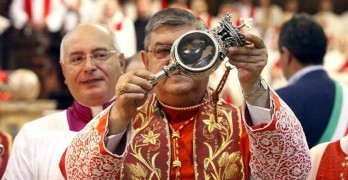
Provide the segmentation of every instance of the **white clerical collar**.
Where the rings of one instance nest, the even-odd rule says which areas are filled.
[[[102,105],[94,106],[88,106],[83,104],[79,102],[80,104],[86,107],[90,108],[92,115],[92,117],[94,117],[101,112],[104,108],[103,107],[103,103]],[[114,99],[115,101],[115,96],[114,96],[107,102],[109,103],[113,101]]]
[[[289,78],[288,83],[288,85],[291,85],[295,83],[302,77],[306,74],[307,74],[313,71],[320,70],[324,70],[323,66],[321,65],[313,65],[306,67],[302,69]]]

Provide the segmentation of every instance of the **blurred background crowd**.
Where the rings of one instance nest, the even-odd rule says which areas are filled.
[[[117,33],[118,40],[127,60],[127,69],[142,67],[138,52],[143,49],[144,29],[148,19],[157,11],[162,8],[178,6],[191,9],[197,12],[210,28],[216,27],[221,19],[225,17],[227,12],[232,13],[233,22],[237,25],[241,24],[239,18],[253,18],[252,31],[262,37],[266,43],[269,50],[269,62],[263,73],[264,78],[268,81],[273,88],[283,87],[286,83],[282,75],[278,60],[279,56],[277,40],[278,31],[284,21],[289,19],[294,13],[305,12],[314,16],[325,29],[329,44],[324,66],[333,78],[348,83],[348,76],[343,75],[348,71],[348,1],[336,0],[307,0],[303,1],[297,0],[0,0],[0,83],[7,80],[6,73],[22,68],[32,70],[37,76],[41,84],[38,99],[55,99],[58,103],[57,109],[63,109],[71,105],[72,99],[65,85],[59,66],[59,46],[62,36],[79,23],[94,22],[99,22],[107,25]],[[223,95],[227,101],[236,104],[240,104],[240,90],[234,88],[233,83],[226,85]],[[212,75],[212,79],[221,77],[224,71],[218,71]],[[14,97],[2,94],[0,99],[8,100]],[[233,73],[229,78],[234,78]],[[213,86],[215,81],[211,81]]]

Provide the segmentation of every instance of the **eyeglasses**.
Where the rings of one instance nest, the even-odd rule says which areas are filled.
[[[114,54],[117,52],[114,50],[98,50],[93,52],[89,55],[89,56],[91,60],[92,60],[96,63],[99,64],[104,62]],[[67,62],[70,65],[77,66],[84,63],[86,61],[87,57],[87,55],[83,54],[73,54],[68,57]]]
[[[146,51],[148,52],[152,54],[153,54],[153,55],[157,60],[162,61],[170,59],[171,46],[158,46],[154,48],[154,49]]]

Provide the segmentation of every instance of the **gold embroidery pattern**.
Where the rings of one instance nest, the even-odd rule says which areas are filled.
[[[135,179],[144,179],[146,176],[147,172],[143,166],[138,163],[137,162],[134,166],[134,164],[127,163],[126,165],[125,163],[125,168],[127,168],[130,173],[133,177]]]
[[[204,142],[204,144],[208,150],[207,158],[204,159],[204,179],[244,179],[243,163],[241,154],[237,148],[235,152],[231,152],[231,147],[235,142],[234,146],[238,146],[238,141],[241,135],[241,120],[239,116],[237,121],[232,119],[232,111],[229,110],[227,111],[220,106],[218,106],[218,119],[215,121],[214,116],[209,110],[211,108],[207,108],[207,110],[201,113],[210,119],[203,119],[203,123],[205,124],[203,131],[204,136],[208,139],[212,139],[216,140],[214,144]],[[238,122],[238,127],[234,129],[233,121]],[[237,140],[234,133],[237,133]]]
[[[221,117],[218,117],[218,122],[215,122],[215,119],[213,114],[208,114],[209,117],[210,118],[202,121],[207,125],[208,132],[210,133],[214,131],[215,129],[220,130],[221,130],[222,127],[221,126],[219,122],[221,122]]]
[[[150,132],[146,135],[142,134],[141,136],[144,138],[142,143],[145,144],[151,143],[151,144],[155,145],[158,137],[159,137],[159,134],[154,134],[153,131],[148,131]]]
[[[121,175],[122,179],[130,178],[133,179],[161,179],[162,176],[161,169],[156,167],[156,161],[158,156],[160,152],[157,150],[160,148],[161,142],[158,138],[159,138],[160,134],[155,132],[161,132],[163,128],[163,122],[161,125],[160,121],[153,121],[154,114],[158,113],[158,108],[154,105],[145,104],[139,111],[134,121],[137,128],[133,130],[132,135],[133,140],[128,149],[128,156],[132,156],[139,162],[128,162],[124,163],[124,167]],[[154,103],[153,99],[150,104]],[[125,174],[125,172],[129,173],[131,174]]]
[[[205,128],[198,132],[194,130],[194,136],[199,136],[203,139],[199,148],[194,147],[194,156],[197,157],[197,153],[203,153],[200,165],[199,171],[197,171],[197,159],[194,158],[195,173],[201,176],[196,175],[196,178],[201,179],[205,177],[205,179],[237,179],[244,179],[243,161],[239,149],[239,144],[235,142],[240,140],[242,129],[241,119],[239,109],[235,107],[237,120],[232,121],[232,113],[230,109],[225,109],[219,107],[218,120],[216,121],[212,115],[213,109],[211,105],[206,105],[199,110],[200,122],[194,122]],[[133,157],[126,157],[123,169],[122,168],[121,179],[144,179],[143,172],[147,173],[146,179],[169,179],[170,163],[170,151],[169,130],[166,118],[162,116],[157,108],[152,108],[157,106],[150,104],[144,106],[134,122],[135,131],[132,132],[133,142],[129,147],[129,155]],[[165,152],[168,153],[166,157],[166,163],[158,164],[157,159],[161,156],[158,151],[162,143],[167,143],[165,146]],[[214,140],[214,144],[205,143],[204,139]],[[165,136],[163,133],[163,128],[165,128]],[[147,120],[143,117],[149,117]],[[216,137],[220,140],[215,140]],[[157,118],[153,116],[158,116]]]
[[[226,152],[223,152],[218,161],[218,164],[220,168],[224,168],[225,166],[225,169],[223,173],[224,176],[221,177],[224,179],[232,179],[238,172],[239,174],[238,170],[239,168],[237,164],[240,162],[241,158],[241,153],[239,152],[235,152],[230,154]]]

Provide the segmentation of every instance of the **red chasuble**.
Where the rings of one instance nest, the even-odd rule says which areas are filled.
[[[257,179],[304,179],[310,172],[310,162],[309,151],[302,128],[298,120],[289,108],[271,91],[271,104],[272,119],[270,123],[261,125],[257,127],[249,127],[241,120],[247,121],[247,113],[244,114],[236,107],[219,100],[217,108],[217,119],[214,115],[214,107],[209,103],[199,108],[194,116],[195,120],[191,122],[193,126],[189,123],[182,130],[189,133],[187,137],[180,137],[182,142],[178,144],[188,143],[178,154],[182,165],[180,175],[184,179],[232,179],[249,179],[248,174]],[[118,146],[126,145],[124,152],[114,153],[105,148],[105,138],[107,133],[109,109],[100,114],[80,131],[65,152],[60,163],[60,168],[65,179],[149,179],[168,180],[173,178],[172,168],[173,158],[171,130],[169,126],[171,123],[175,131],[176,121],[171,119],[172,114],[165,111],[154,96],[147,101],[138,111],[132,122],[132,126],[127,131],[126,135],[127,143]],[[209,100],[209,95],[204,98],[203,102]],[[191,119],[189,115],[181,119]],[[180,120],[177,126],[181,127]]]

